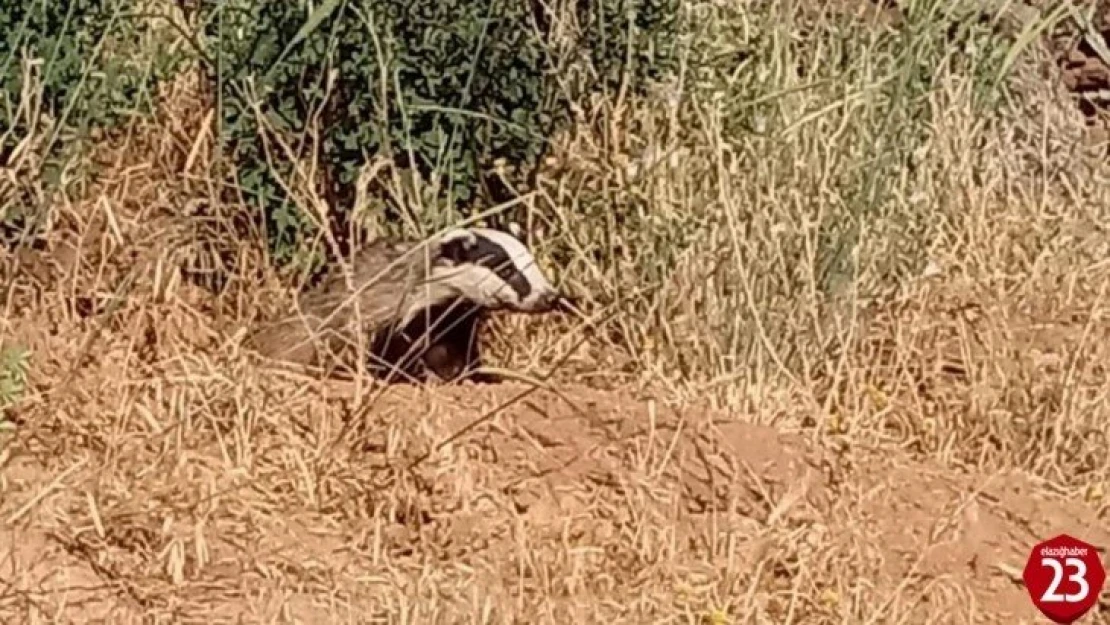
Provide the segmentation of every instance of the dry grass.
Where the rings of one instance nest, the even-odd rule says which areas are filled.
[[[275,369],[239,348],[242,327],[286,295],[253,240],[231,238],[212,174],[206,105],[186,78],[174,84],[157,118],[136,122],[95,150],[101,174],[55,202],[41,248],[5,252],[0,344],[30,349],[26,389],[0,396],[10,427],[0,428],[0,613],[5,622],[455,622],[926,623],[1035,622],[1019,574],[1032,543],[1062,531],[1107,546],[1110,323],[1107,316],[1110,199],[1104,164],[1088,157],[1082,122],[1031,47],[1013,77],[1019,100],[981,107],[982,82],[960,68],[926,21],[919,39],[883,40],[878,28],[828,11],[697,3],[700,43],[668,98],[600,101],[562,141],[530,204],[555,226],[539,248],[562,284],[579,292],[603,321],[501,319],[491,346],[500,365],[539,375],[561,360],[547,390],[524,384],[392,389],[324,381]],[[218,257],[230,263],[229,284],[218,298],[184,278],[198,263]],[[17,177],[22,193],[36,193],[31,149]],[[742,70],[706,61],[744,51]],[[1107,601],[1086,623],[1108,623]]]

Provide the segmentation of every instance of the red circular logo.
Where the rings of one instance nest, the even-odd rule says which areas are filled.
[[[1055,623],[1070,624],[1086,614],[1097,602],[1106,577],[1106,573],[1098,552],[1094,546],[1065,534],[1063,534],[1034,545],[1024,569],[1023,580],[1033,602],[1040,612]]]

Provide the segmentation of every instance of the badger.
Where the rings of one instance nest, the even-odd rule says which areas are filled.
[[[491,380],[480,372],[479,336],[490,311],[507,311],[536,314],[554,311],[566,300],[543,273],[514,225],[510,232],[480,227],[454,228],[437,237],[421,242],[376,241],[358,252],[352,258],[350,276],[339,268],[331,269],[318,284],[300,297],[294,314],[261,327],[247,339],[248,346],[267,358],[323,368],[333,375],[337,368],[353,369],[360,353],[366,354],[366,369],[372,376],[389,381],[424,381]]]

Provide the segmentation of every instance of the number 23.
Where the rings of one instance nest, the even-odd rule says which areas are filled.
[[[1041,563],[1053,570],[1053,579],[1040,599],[1045,602],[1058,603],[1075,603],[1085,600],[1090,590],[1086,577],[1087,570],[1084,562],[1077,558],[1066,558],[1062,566],[1060,560],[1052,558],[1042,558]],[[1064,574],[1064,566],[1073,568],[1075,572],[1068,576],[1068,580],[1080,586],[1079,592],[1071,595],[1064,595],[1057,593]]]

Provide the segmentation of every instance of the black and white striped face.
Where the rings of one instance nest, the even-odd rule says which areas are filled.
[[[545,312],[555,309],[560,299],[560,293],[549,283],[532,254],[520,239],[506,232],[485,228],[461,228],[450,231],[439,240],[440,256],[451,263],[451,267],[440,275],[464,297],[487,309],[507,309],[520,312]]]

